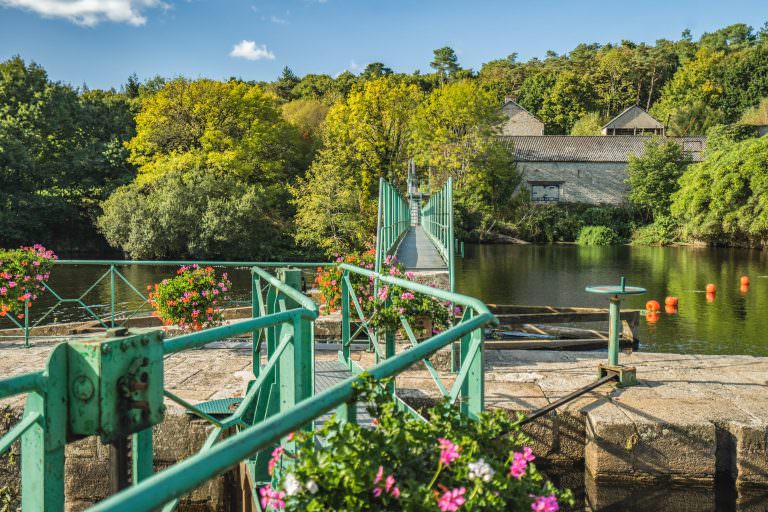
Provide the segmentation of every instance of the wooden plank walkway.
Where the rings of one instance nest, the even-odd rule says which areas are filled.
[[[353,375],[340,361],[321,361],[315,360],[315,392],[320,392],[333,386]],[[364,426],[370,426],[372,421],[365,404],[357,403],[357,423]],[[318,427],[331,417],[332,412],[319,417],[315,422]]]
[[[421,271],[440,271],[447,270],[447,266],[434,244],[425,231],[422,226],[411,226],[409,230],[397,250],[396,255],[398,259],[408,270]]]

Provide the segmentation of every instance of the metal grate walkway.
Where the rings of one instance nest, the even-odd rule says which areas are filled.
[[[340,361],[315,361],[315,391],[319,392],[329,388],[350,377],[352,374]],[[366,409],[366,405],[357,403],[357,423],[366,426],[371,426],[372,419]],[[332,411],[316,419],[316,426],[320,426],[331,417]]]
[[[446,270],[447,266],[445,262],[429,237],[424,230],[422,226],[412,226],[404,238],[397,250],[396,256],[405,267],[409,270]]]

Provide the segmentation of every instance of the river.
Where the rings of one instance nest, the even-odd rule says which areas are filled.
[[[768,253],[755,250],[680,247],[668,248],[620,246],[610,247],[582,247],[574,245],[468,245],[463,259],[457,258],[457,290],[490,303],[507,304],[573,306],[607,306],[606,298],[585,292],[586,285],[617,284],[623,274],[628,284],[644,287],[649,291],[644,295],[629,297],[621,304],[626,308],[644,308],[646,300],[655,299],[662,303],[662,312],[654,324],[642,318],[640,327],[641,351],[715,354],[768,355]],[[76,298],[106,271],[106,267],[57,265],[51,275],[50,286],[63,298]],[[176,267],[123,265],[118,268],[139,291],[146,294],[146,286],[173,275]],[[108,275],[82,299],[100,314],[107,314],[110,308],[110,281]],[[248,269],[228,269],[233,282],[233,296],[237,304],[250,304],[250,283]],[[118,312],[132,311],[143,303],[138,295],[118,279],[116,283]],[[89,314],[76,303],[60,305],[46,320],[68,321],[85,319]],[[33,307],[32,320],[36,320],[57,300],[47,292]],[[679,307],[676,315],[663,312],[664,298],[669,295],[679,297]],[[713,301],[708,302],[704,289],[707,283],[716,284],[717,292]],[[739,278],[747,274],[751,282],[748,291],[740,291]],[[1,327],[9,327],[8,320],[3,318]]]
[[[627,284],[647,288],[647,294],[627,297],[622,303],[623,308],[645,308],[646,301],[653,299],[660,301],[662,312],[653,324],[641,318],[640,335],[640,351],[716,354],[768,355],[768,253],[756,250],[684,247],[636,247],[632,246],[588,247],[572,245],[466,245],[464,259],[457,258],[456,283],[459,292],[478,297],[488,303],[507,304],[567,306],[607,306],[607,298],[584,292],[587,285],[618,284],[621,276],[626,276]],[[665,296],[676,296],[680,300],[676,314],[664,313]],[[708,283],[715,284],[717,291],[712,301],[707,299],[705,288]],[[750,277],[749,289],[742,291],[739,282],[742,275]]]

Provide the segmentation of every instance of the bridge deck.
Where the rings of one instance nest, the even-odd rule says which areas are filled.
[[[342,363],[336,360],[315,360],[315,391],[318,393],[335,385],[353,375]],[[357,403],[357,423],[367,426],[371,425],[372,419],[366,409],[366,404]],[[315,423],[318,427],[325,421],[330,418],[331,412],[318,418]]]
[[[396,256],[405,267],[410,270],[446,270],[447,266],[434,244],[425,231],[422,226],[412,226],[401,243],[397,250]]]

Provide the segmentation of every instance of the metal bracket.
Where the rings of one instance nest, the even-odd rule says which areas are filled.
[[[601,362],[598,366],[598,379],[608,376],[616,375],[619,387],[626,387],[633,386],[638,384],[635,367],[624,366],[620,365],[616,366],[612,366]]]

